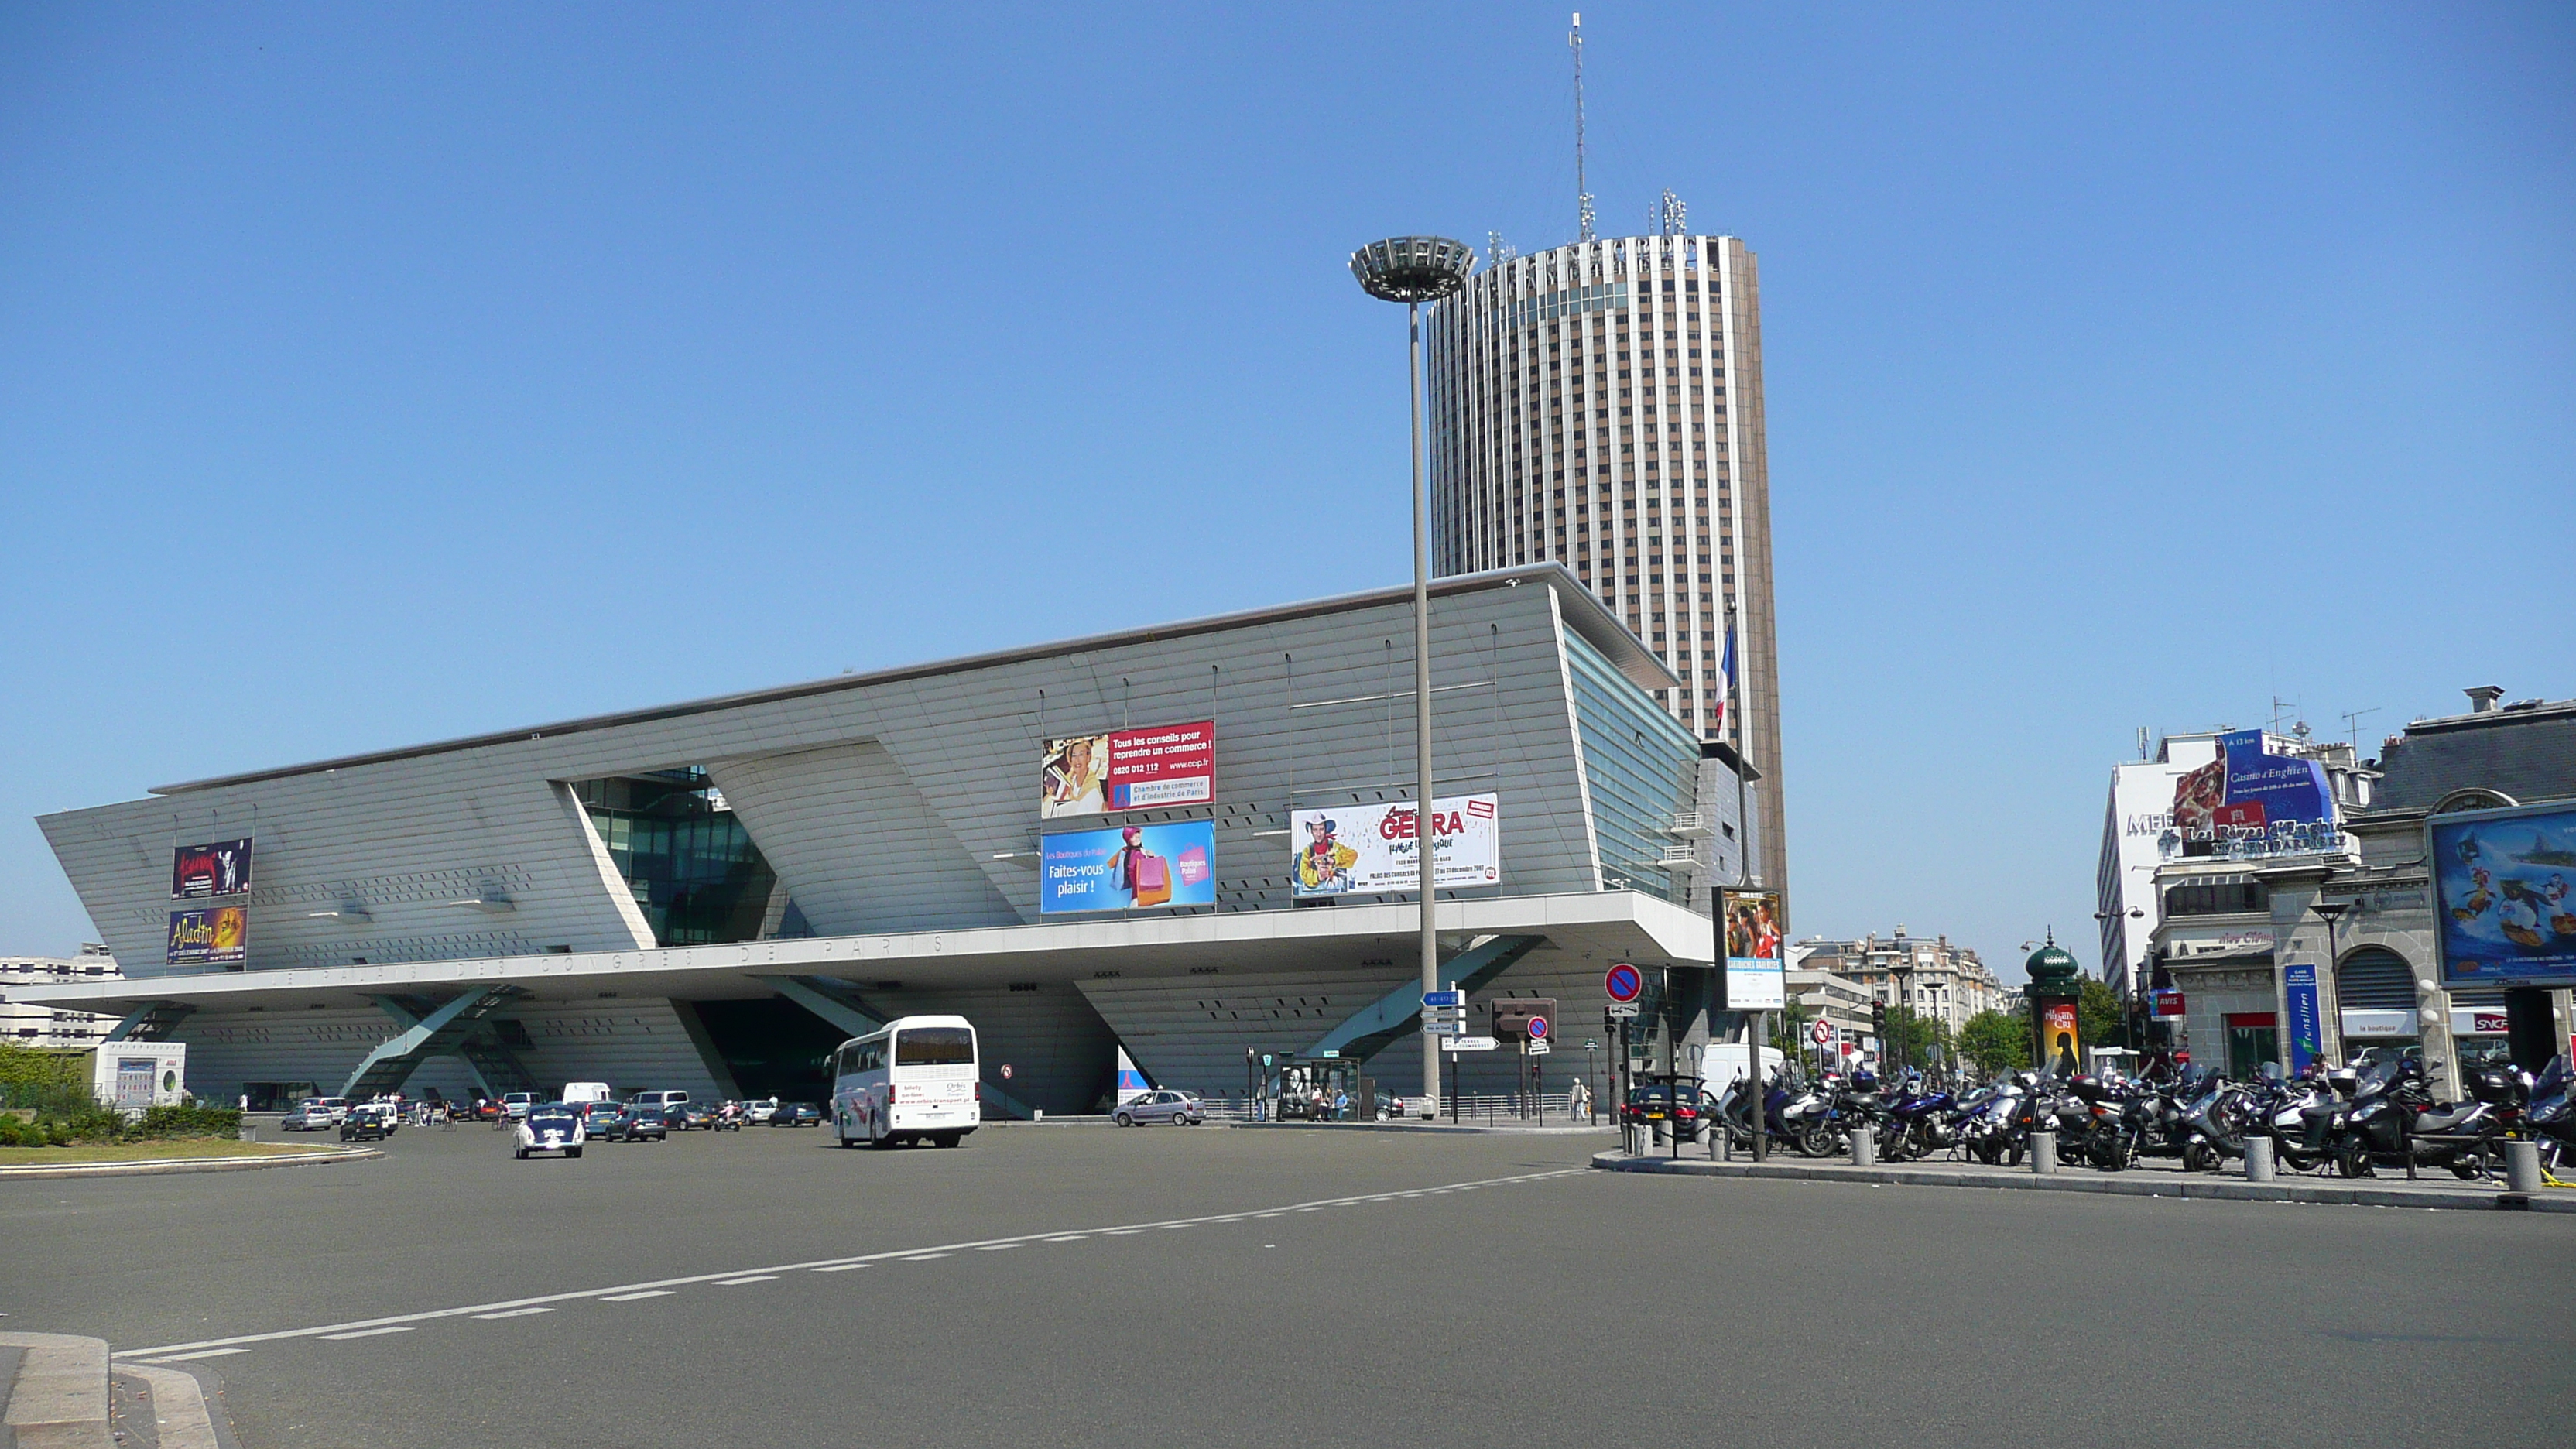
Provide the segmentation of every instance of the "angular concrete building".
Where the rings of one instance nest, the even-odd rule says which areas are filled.
[[[1406,845],[1359,838],[1412,793],[1410,590],[1390,590],[162,787],[140,799],[45,817],[40,824],[127,978],[26,992],[120,1015],[123,1036],[187,1041],[192,1089],[217,1099],[436,1087],[451,1096],[589,1081],[717,1095],[821,1096],[820,1062],[835,1044],[901,1014],[961,1012],[981,1029],[988,1113],[1088,1112],[1108,1093],[1121,1046],[1159,1085],[1241,1093],[1247,1053],[1341,1053],[1390,1083],[1420,1080],[1413,896],[1367,862]],[[1432,593],[1439,798],[1476,847],[1443,845],[1444,971],[1480,1006],[1497,993],[1558,996],[1572,1043],[1599,1032],[1602,972],[1615,959],[1644,964],[1669,1036],[1700,1040],[1711,929],[1686,888],[1736,826],[1734,775],[1657,701],[1679,682],[1588,590],[1550,562],[1440,581]],[[1468,1090],[1504,1090],[1515,1061],[1469,1058]],[[1105,895],[1100,860],[1162,862]],[[1556,1056],[1551,1091],[1583,1064]]]

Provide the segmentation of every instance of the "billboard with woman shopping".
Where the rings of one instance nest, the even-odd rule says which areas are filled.
[[[1041,837],[1041,915],[1214,904],[1214,823],[1202,821],[1056,833]]]

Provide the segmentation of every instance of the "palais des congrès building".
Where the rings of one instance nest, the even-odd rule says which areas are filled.
[[[1417,903],[1388,884],[1388,811],[1413,796],[1411,590],[1400,588],[162,787],[145,798],[45,816],[39,824],[126,977],[41,990],[53,1005],[119,1013],[123,1037],[186,1042],[190,1088],[211,1099],[436,1088],[450,1098],[587,1081],[715,1096],[821,1096],[830,1048],[897,1015],[955,1012],[980,1027],[988,1115],[1091,1112],[1110,1093],[1121,1048],[1160,1086],[1241,1091],[1247,1052],[1356,1056],[1381,1082],[1419,1082]],[[1600,1033],[1603,970],[1616,960],[1649,966],[1648,1024],[1705,1039],[1710,885],[1732,882],[1745,848],[1732,750],[1695,738],[1656,697],[1679,681],[1576,577],[1552,562],[1441,580],[1432,589],[1437,807],[1457,833],[1441,856],[1443,974],[1479,1007],[1497,995],[1556,996],[1567,1050]],[[1518,1058],[1466,1056],[1463,1090],[1507,1090]],[[1587,1061],[1577,1049],[1555,1058],[1551,1090]]]

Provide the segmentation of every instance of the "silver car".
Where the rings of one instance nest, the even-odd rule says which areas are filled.
[[[1166,1121],[1176,1125],[1197,1125],[1205,1121],[1202,1101],[1196,1093],[1177,1090],[1155,1090],[1121,1105],[1113,1114],[1113,1122],[1121,1127]]]

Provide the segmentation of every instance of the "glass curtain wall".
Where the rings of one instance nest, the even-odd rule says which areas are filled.
[[[1628,888],[1668,900],[1686,900],[1686,888],[1660,865],[1675,813],[1694,810],[1701,743],[1648,695],[1627,681],[1599,652],[1570,630],[1563,634],[1575,696],[1578,748],[1582,751],[1605,884],[1624,879]]]
[[[700,768],[691,768],[578,782],[572,786],[662,947],[721,944],[758,939],[777,880],[748,833]]]

